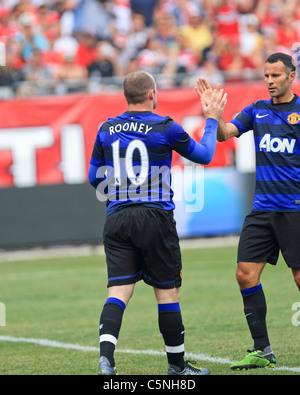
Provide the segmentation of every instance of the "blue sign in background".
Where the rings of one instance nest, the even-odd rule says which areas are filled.
[[[197,188],[197,184],[204,187],[204,195],[203,208],[199,211],[192,212],[188,209],[190,202],[184,200],[176,202],[175,217],[178,233],[181,238],[208,236],[239,233],[242,228],[243,222],[246,215],[251,209],[251,196],[253,189],[253,178],[249,175],[240,173],[233,167],[228,168],[208,168],[204,169],[204,175],[202,180],[194,178],[191,182],[194,184],[191,186],[195,192]]]

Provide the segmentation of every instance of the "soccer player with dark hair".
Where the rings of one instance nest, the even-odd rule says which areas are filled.
[[[220,88],[216,89],[209,100],[205,103],[201,100],[206,123],[205,132],[200,144],[192,139],[180,125],[167,116],[163,117],[154,113],[157,103],[157,87],[154,79],[150,74],[143,71],[129,73],[124,82],[124,94],[128,104],[128,111],[114,118],[110,118],[99,128],[90,162],[89,175],[90,182],[102,196],[107,197],[107,216],[103,234],[108,274],[108,296],[100,317],[100,352],[99,375],[116,375],[114,353],[120,330],[124,311],[132,296],[136,282],[140,280],[153,287],[158,305],[158,316],[159,328],[164,340],[168,362],[168,375],[204,375],[209,373],[208,369],[197,367],[190,362],[184,360],[184,329],[180,307],[180,295],[182,263],[178,237],[173,216],[174,205],[171,184],[171,162],[173,150],[195,163],[208,164],[214,155],[217,137],[218,120],[222,117],[227,99]]]
[[[291,56],[281,53],[275,53],[267,59],[264,70],[264,79],[271,97],[269,100],[260,100],[246,107],[235,119],[228,123],[221,120],[218,127],[218,141],[225,141],[233,137],[237,137],[253,129],[256,152],[256,185],[252,212],[246,217],[240,237],[238,252],[238,264],[236,275],[240,288],[244,304],[244,310],[247,321],[254,343],[254,348],[244,359],[232,365],[232,369],[236,370],[275,366],[276,360],[269,340],[266,322],[266,315],[267,309],[265,295],[260,281],[261,275],[266,263],[276,265],[280,250],[287,265],[292,271],[296,284],[300,291],[300,98],[292,90],[296,69]],[[212,94],[212,90],[205,79],[199,79],[197,83],[199,93],[203,100]]]

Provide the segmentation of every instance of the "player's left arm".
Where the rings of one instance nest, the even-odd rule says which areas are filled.
[[[91,164],[89,165],[88,176],[89,182],[96,190],[100,182],[106,179],[104,172],[100,175],[103,175],[103,177],[99,176],[99,169],[101,169],[101,166],[96,166]]]
[[[90,162],[88,174],[88,178],[91,185],[96,189],[97,189],[98,185],[106,178],[105,173],[105,172],[101,170],[106,166],[104,155],[102,147],[99,136],[98,132],[94,146],[93,151]]]

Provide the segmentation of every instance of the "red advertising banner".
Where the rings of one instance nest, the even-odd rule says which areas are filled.
[[[45,97],[23,100],[3,101],[0,106],[0,187],[25,187],[39,185],[66,183],[70,184],[86,182],[88,165],[96,135],[99,125],[107,119],[110,115],[126,109],[126,104],[121,95],[89,96],[71,95],[63,97]]]
[[[4,101],[0,102],[0,187],[26,187],[38,185],[61,184],[75,184],[86,182],[89,163],[97,131],[100,125],[109,118],[126,111],[127,105],[122,93],[94,95],[73,95],[57,97],[53,96]],[[193,89],[180,89],[159,92],[157,114],[168,115],[178,122],[194,137],[199,141],[203,132],[204,123],[201,114],[201,105],[198,97]],[[266,87],[262,84],[251,83],[225,86],[225,90],[228,94],[228,103],[223,118],[228,121],[249,104],[260,99],[268,99],[268,93]],[[230,142],[227,147],[223,142],[218,145],[215,157],[211,165],[222,166],[227,164],[226,150],[234,150],[234,143]],[[179,158],[175,152],[173,160],[175,164],[181,164]],[[295,88],[295,94],[299,87],[299,83]]]

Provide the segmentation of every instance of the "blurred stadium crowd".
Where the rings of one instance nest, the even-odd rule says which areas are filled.
[[[298,50],[297,44],[300,40],[300,0],[89,0],[0,0],[0,42],[6,53],[5,67],[0,67],[0,97],[41,95],[50,93],[61,94],[72,92],[97,92],[120,87],[122,76],[137,69],[146,70],[157,76],[159,88],[194,85],[195,77],[200,75],[207,78],[211,83],[261,79],[261,70],[267,56],[277,51],[291,53]]]

